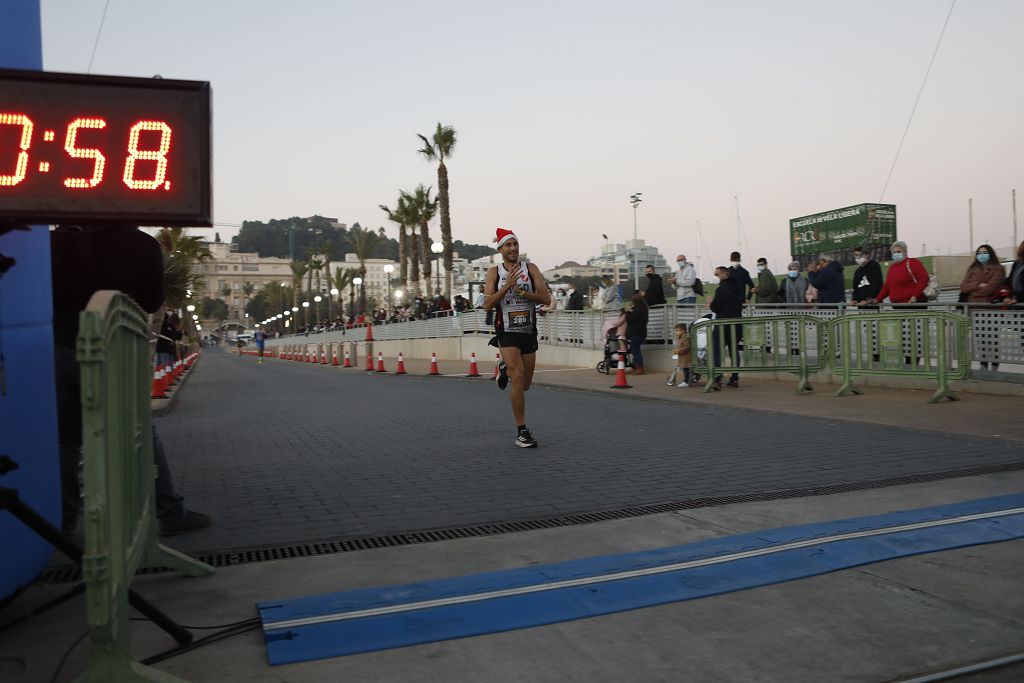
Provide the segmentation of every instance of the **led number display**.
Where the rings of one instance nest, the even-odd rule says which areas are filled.
[[[144,225],[210,226],[212,220],[210,170],[210,86],[205,82],[76,75],[0,69],[0,221],[32,223],[87,222],[118,220]]]

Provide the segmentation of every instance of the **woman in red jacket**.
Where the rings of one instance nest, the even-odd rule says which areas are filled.
[[[891,245],[891,249],[893,261],[887,273],[884,285],[876,298],[871,303],[882,302],[888,297],[892,304],[923,303],[927,301],[924,291],[928,284],[929,276],[927,270],[919,260],[907,256],[907,244],[902,241],[896,241]]]

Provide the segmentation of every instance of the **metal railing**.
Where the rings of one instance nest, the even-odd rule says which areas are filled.
[[[87,616],[92,646],[85,681],[168,680],[167,675],[132,661],[129,644],[129,588],[137,568],[144,566],[164,566],[195,576],[213,573],[213,568],[159,544],[155,502],[155,474],[150,402],[151,364],[146,315],[130,298],[118,291],[100,291],[93,295],[80,318],[80,331],[77,342],[81,374],[83,433],[84,525],[85,547],[82,564],[87,598]]]
[[[1009,309],[995,305],[971,305],[941,301],[927,304],[903,305],[897,308],[888,305],[867,309],[851,308],[841,304],[749,304],[744,307],[744,318],[798,315],[809,316],[826,322],[845,315],[906,310],[915,310],[959,313],[969,317],[968,343],[969,357],[974,361],[1024,365],[1024,308]],[[604,323],[617,317],[617,311],[559,311],[555,310],[538,317],[538,332],[541,343],[594,350],[602,349],[605,341],[601,331]],[[373,336],[378,341],[391,340],[459,337],[463,335],[493,335],[493,325],[486,324],[486,312],[479,309],[458,314],[413,321],[373,325]],[[673,329],[678,322],[688,326],[709,311],[704,304],[655,306],[649,310],[647,345],[672,345],[674,337]],[[268,342],[271,346],[282,343],[308,343],[358,341],[365,338],[365,326],[346,330],[286,336]]]

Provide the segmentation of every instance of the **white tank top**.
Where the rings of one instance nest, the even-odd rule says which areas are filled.
[[[528,334],[536,333],[535,314],[535,304],[526,298],[515,293],[515,288],[534,293],[535,289],[526,263],[522,262],[517,285],[506,293],[498,303],[498,314],[495,318],[495,328],[497,332],[508,332]],[[505,286],[508,278],[508,271],[502,262],[496,265],[498,280],[497,286],[499,290]]]

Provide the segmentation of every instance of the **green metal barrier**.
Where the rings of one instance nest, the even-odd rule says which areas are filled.
[[[179,681],[172,676],[132,661],[129,642],[129,587],[136,570],[143,566],[163,566],[194,576],[211,574],[214,568],[158,544],[158,525],[155,512],[155,467],[153,463],[150,402],[151,362],[146,315],[130,298],[116,291],[96,292],[80,317],[78,353],[81,369],[83,424],[85,553],[83,559],[91,653],[84,680],[95,683],[117,681]]]
[[[698,321],[691,329],[691,348],[698,349],[704,346],[706,351],[701,367],[706,367],[708,380],[704,388],[705,393],[713,390],[714,378],[718,375],[735,372],[780,372],[797,374],[799,380],[796,391],[800,393],[807,391],[810,375],[823,369],[827,363],[826,321],[803,313],[773,316],[720,319]],[[715,366],[715,345],[722,363]],[[700,344],[700,334],[706,334],[706,344]]]
[[[955,313],[925,310],[911,311],[895,311],[847,314],[828,322],[836,372],[844,381],[836,396],[842,396],[850,393],[861,394],[861,390],[852,384],[856,376],[886,376],[915,377],[936,380],[938,388],[928,402],[935,403],[943,399],[958,400],[949,387],[950,381],[967,378],[970,370],[970,352],[968,346],[969,324],[966,317]]]

